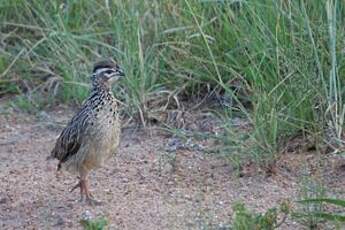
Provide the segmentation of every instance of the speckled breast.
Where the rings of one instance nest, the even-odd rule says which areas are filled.
[[[88,148],[84,161],[85,166],[89,168],[99,167],[103,165],[105,161],[115,153],[120,141],[120,134],[121,130],[119,117],[116,104],[114,103],[108,103],[103,106],[94,110],[93,119],[89,120],[92,124],[89,129],[89,140],[87,144]]]

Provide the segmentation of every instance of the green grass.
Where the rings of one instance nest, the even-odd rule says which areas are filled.
[[[323,137],[326,129],[334,133],[334,137],[340,145],[344,114],[342,98],[344,94],[344,48],[344,24],[345,8],[341,1],[332,0],[324,1],[263,0],[241,1],[212,0],[140,1],[133,0],[119,1],[86,0],[74,1],[34,1],[0,1],[0,94],[20,94],[25,97],[36,95],[49,99],[49,104],[66,103],[81,103],[88,93],[88,83],[92,63],[102,57],[115,57],[125,67],[127,78],[113,90],[120,99],[127,104],[126,113],[145,123],[148,113],[154,109],[154,101],[162,100],[161,105],[169,102],[175,108],[174,100],[167,100],[168,95],[182,101],[186,98],[201,98],[213,91],[232,97],[233,107],[222,110],[227,132],[219,138],[225,145],[221,150],[234,159],[240,159],[243,154],[260,161],[273,160],[287,137],[299,134]],[[242,116],[251,122],[254,129],[243,138],[228,122],[235,116]],[[21,98],[20,103],[26,105]]]
[[[108,224],[108,220],[104,217],[100,217],[98,218],[87,220],[81,220],[80,222],[84,229],[87,230],[102,230],[107,229],[106,227]]]
[[[251,211],[247,209],[243,203],[238,203],[233,206],[234,213],[232,221],[232,227],[228,229],[241,230],[250,230],[254,229],[263,230],[268,230],[279,229],[280,226],[285,223],[291,211],[290,205],[287,201],[280,204],[279,208],[273,208],[269,209],[263,213],[256,213]]]
[[[234,204],[233,209],[234,213],[232,219],[229,229],[242,230],[250,230],[254,229],[263,230],[268,230],[279,229],[284,224],[289,221],[308,222],[302,225],[308,229],[320,229],[319,223],[324,222],[322,223],[328,222],[327,229],[342,229],[343,224],[345,221],[344,210],[345,204],[345,200],[341,199],[320,197],[318,198],[309,198],[295,202],[303,205],[305,209],[303,210],[299,210],[293,207],[289,201],[282,202],[278,207],[271,208],[262,213],[257,213],[250,210],[241,202]],[[324,204],[332,205],[339,208],[339,211],[327,212],[319,210]],[[327,226],[323,225],[324,229]],[[312,207],[313,211],[310,210]]]
[[[323,211],[307,213],[303,213],[299,212],[294,214],[297,218],[314,218],[316,219],[328,221],[334,223],[336,227],[336,229],[341,229],[342,224],[345,223],[345,214],[344,216],[345,201],[344,199],[328,198],[317,198],[315,199],[308,199],[299,201],[299,204],[300,203],[306,206],[309,205],[314,204],[320,205],[323,203],[335,206],[336,207],[340,208],[341,211],[325,212]]]

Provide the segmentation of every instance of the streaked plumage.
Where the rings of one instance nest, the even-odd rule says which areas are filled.
[[[89,202],[95,203],[88,190],[86,181],[88,173],[93,169],[101,167],[108,158],[115,153],[120,141],[120,119],[117,111],[118,109],[116,100],[111,90],[111,83],[124,75],[122,70],[115,62],[109,61],[103,61],[95,64],[92,77],[92,90],[89,97],[82,106],[78,113],[73,117],[59,137],[50,156],[59,159],[58,170],[63,169],[73,173],[79,174],[80,181],[75,187],[80,187],[82,199],[84,194]]]

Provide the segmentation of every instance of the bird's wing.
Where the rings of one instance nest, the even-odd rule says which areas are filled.
[[[59,159],[61,164],[62,163],[68,160],[72,156],[77,153],[80,147],[83,142],[83,136],[85,136],[85,131],[88,124],[89,116],[87,111],[87,107],[85,106],[76,114],[62,132],[59,137],[56,143],[54,148],[51,153],[51,157]],[[60,168],[60,163],[59,166]]]

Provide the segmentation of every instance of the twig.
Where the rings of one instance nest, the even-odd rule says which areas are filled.
[[[11,63],[10,64],[0,76],[0,78],[4,77],[11,68],[19,58],[22,54],[23,52],[24,54],[25,49],[23,48],[15,57]]]

